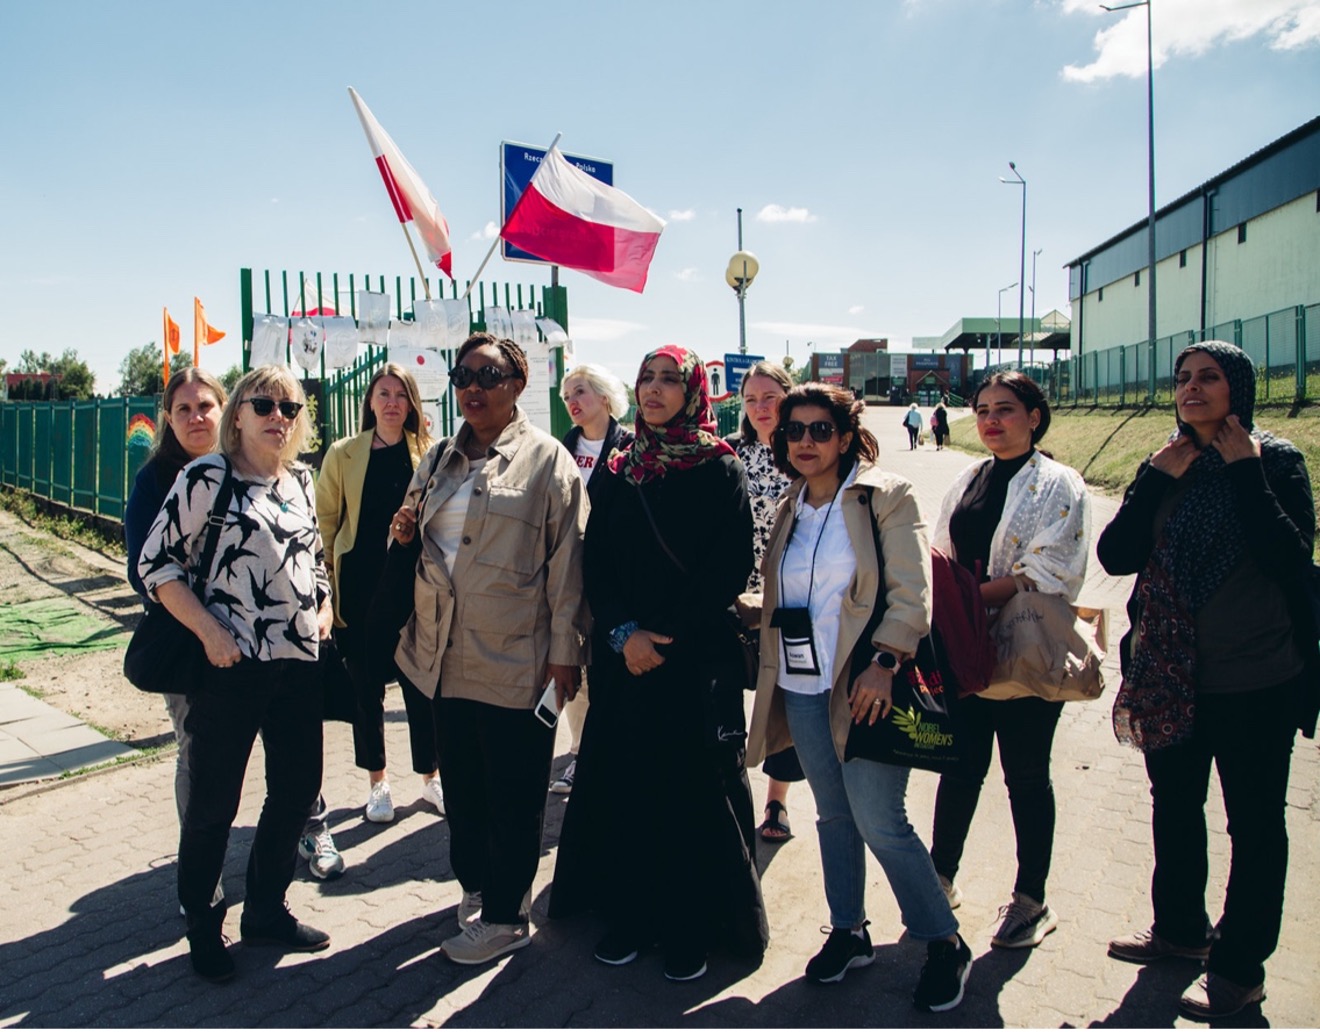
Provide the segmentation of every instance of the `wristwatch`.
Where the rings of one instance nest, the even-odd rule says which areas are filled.
[[[887,650],[878,650],[871,661],[883,669],[892,672],[898,667],[899,663],[898,657],[893,653]]]

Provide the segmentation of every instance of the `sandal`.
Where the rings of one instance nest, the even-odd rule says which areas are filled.
[[[787,807],[776,799],[768,802],[765,809],[766,817],[759,829],[760,836],[763,841],[776,844],[784,842],[793,837],[789,823]]]

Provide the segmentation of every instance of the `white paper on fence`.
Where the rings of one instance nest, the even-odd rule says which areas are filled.
[[[324,340],[324,328],[320,317],[293,319],[290,340],[290,352],[297,364],[309,372],[317,371]]]
[[[358,356],[358,332],[356,323],[352,318],[336,316],[323,318],[325,334],[325,368],[330,369],[339,369],[352,365]]]
[[[508,309],[501,306],[489,306],[484,311],[486,331],[499,338],[513,338],[513,325]]]
[[[531,310],[519,309],[511,312],[511,318],[513,329],[512,339],[526,350],[538,341],[538,337],[535,313]]]
[[[389,361],[397,363],[410,373],[416,382],[422,400],[438,400],[447,394],[449,383],[448,370],[440,353],[433,349],[411,346],[400,346],[394,343],[396,331],[391,327],[391,343],[388,353]]]
[[[444,311],[447,324],[448,347],[456,351],[471,333],[471,316],[468,299],[464,298],[451,298],[434,302]]]
[[[289,336],[289,322],[288,318],[267,314],[261,314],[254,317],[254,326],[249,355],[249,368],[255,368],[266,365],[285,365],[287,361],[287,348]]]
[[[551,433],[551,418],[550,392],[553,380],[550,370],[553,359],[551,351],[543,342],[534,341],[527,348],[529,369],[527,385],[518,402],[533,424],[547,433]]]
[[[549,318],[539,318],[534,321],[543,335],[547,344],[553,347],[565,344],[569,341],[568,334],[557,321]]]
[[[422,403],[420,410],[422,422],[430,436],[434,439],[438,439],[442,436],[441,431],[442,426],[440,406],[438,401],[427,401]]]
[[[413,321],[405,321],[391,320],[389,327],[389,347],[391,351],[396,347],[420,347],[421,338],[419,329]]]
[[[390,296],[386,293],[362,290],[357,293],[357,322],[359,338],[362,342],[382,345],[386,344],[390,323]]]

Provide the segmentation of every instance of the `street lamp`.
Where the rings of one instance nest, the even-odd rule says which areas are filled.
[[[998,291],[998,300],[996,344],[997,364],[1002,364],[1002,297],[1005,292],[1020,284],[1016,281],[1015,282],[1003,288]]]
[[[1022,190],[1019,290],[1018,369],[1022,368],[1023,348],[1024,319],[1025,267],[1025,239],[1027,183],[1018,170],[1014,162],[1010,161],[1009,166],[1016,179],[1012,180],[999,177],[1000,182],[1009,185],[1020,185]]]
[[[740,354],[746,354],[745,305],[746,292],[759,270],[759,264],[754,255],[742,249],[742,208],[737,208],[738,237],[738,251],[731,257],[726,273],[726,281],[737,294],[739,306],[739,346]]]
[[[1145,6],[1147,14],[1148,141],[1148,341],[1153,353],[1156,336],[1156,255],[1155,232],[1156,219],[1155,196],[1155,142],[1153,116],[1153,58],[1151,0],[1133,0],[1127,3],[1110,5],[1100,4],[1102,8],[1110,13]]]
[[[1034,361],[1035,339],[1037,330],[1036,315],[1036,261],[1037,257],[1043,250],[1044,248],[1033,250],[1033,265],[1032,282],[1030,287],[1032,298],[1031,318],[1033,327],[1033,334],[1030,352],[1030,363],[1034,368]]]

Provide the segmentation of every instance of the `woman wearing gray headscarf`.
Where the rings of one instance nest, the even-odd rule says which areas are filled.
[[[1119,511],[1098,541],[1097,555],[1109,574],[1139,574],[1128,607],[1131,629],[1120,644],[1123,682],[1115,703],[1114,726],[1119,740],[1143,751],[1152,794],[1155,868],[1152,884],[1153,927],[1110,942],[1110,956],[1140,964],[1171,957],[1207,960],[1207,972],[1181,997],[1180,1013],[1198,1021],[1224,1018],[1264,999],[1264,962],[1277,947],[1289,850],[1284,809],[1295,730],[1313,738],[1316,723],[1320,649],[1305,590],[1313,546],[1314,516],[1310,479],[1303,456],[1290,442],[1254,428],[1255,370],[1248,355],[1231,344],[1212,340],[1183,349],[1174,365],[1178,431],[1140,467]],[[1218,769],[1233,850],[1222,919],[1212,930],[1204,904],[1208,872],[1205,808],[1211,763]]]

